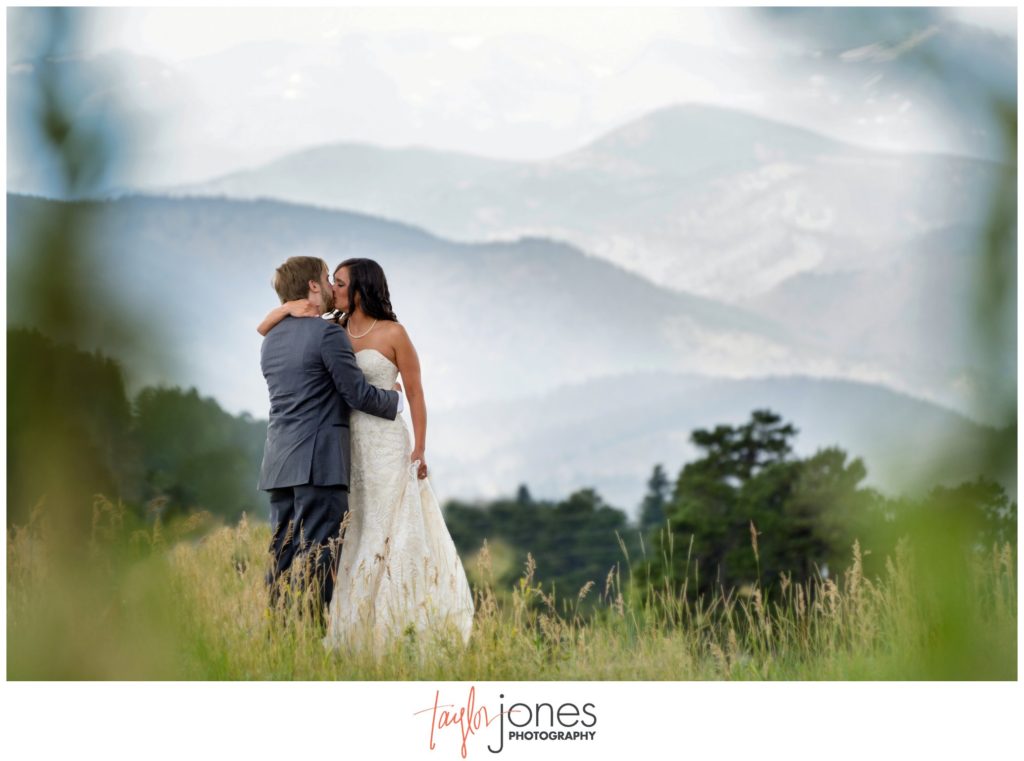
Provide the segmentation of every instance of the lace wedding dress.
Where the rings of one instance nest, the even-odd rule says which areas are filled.
[[[368,648],[378,653],[413,627],[421,642],[436,634],[457,635],[466,643],[471,633],[474,605],[466,574],[443,519],[440,506],[427,479],[419,480],[415,464],[410,461],[411,445],[408,429],[400,416],[393,421],[352,410],[350,418],[351,454],[349,508],[324,644],[327,648]],[[396,366],[377,350],[367,348],[356,353],[356,360],[369,382],[381,388],[392,388],[399,372]]]

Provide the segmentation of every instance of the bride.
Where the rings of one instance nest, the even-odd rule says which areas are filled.
[[[397,637],[412,630],[425,634],[454,629],[466,643],[471,631],[474,606],[466,574],[443,519],[440,506],[430,484],[425,456],[426,410],[416,349],[392,310],[386,278],[381,267],[373,259],[357,258],[344,261],[334,271],[332,286],[337,313],[323,317],[338,321],[350,337],[357,363],[371,384],[391,389],[400,373],[410,409],[415,440],[412,445],[402,415],[391,421],[352,410],[350,419],[351,465],[349,512],[342,524],[342,542],[324,647],[368,648],[378,653]],[[306,300],[289,302],[272,311],[258,328],[263,335],[288,314],[301,317],[317,316],[313,305]]]

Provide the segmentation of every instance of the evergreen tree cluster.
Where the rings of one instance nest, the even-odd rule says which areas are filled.
[[[76,494],[86,506],[96,494],[120,498],[142,516],[149,507],[158,507],[163,516],[203,509],[232,522],[244,511],[261,516],[266,513],[266,498],[256,487],[267,423],[227,413],[212,399],[200,397],[196,389],[146,388],[129,401],[121,368],[114,360],[58,343],[36,331],[8,330],[8,524],[25,522],[32,507],[45,497],[55,479],[61,479],[63,494]],[[62,457],[47,457],[50,452],[61,451]]]
[[[667,580],[678,589],[685,583],[691,594],[706,594],[758,584],[771,590],[785,571],[798,581],[829,574],[848,566],[854,541],[868,552],[864,564],[870,573],[877,573],[900,538],[909,534],[924,521],[939,525],[935,520],[956,515],[956,523],[946,521],[941,525],[956,526],[966,544],[982,546],[1016,540],[1016,507],[1000,484],[984,475],[953,488],[937,486],[920,498],[889,497],[864,484],[868,472],[861,458],[852,458],[839,447],[826,447],[803,459],[792,455],[797,429],[769,409],[754,410],[748,422],[737,426],[724,425],[692,431],[691,439],[702,455],[683,466],[670,493],[660,466],[655,468],[641,512],[640,527],[653,551],[640,571],[640,582],[661,588]]]
[[[515,549],[516,561],[497,582],[508,585],[521,574],[527,552],[532,554],[536,563],[538,578],[547,585],[553,583],[559,597],[575,595],[586,582],[603,580],[609,571],[623,557],[616,535],[625,536],[628,518],[624,512],[606,504],[594,489],[582,489],[559,501],[533,500],[526,486],[520,486],[516,498],[475,504],[452,500],[445,504],[445,520],[456,547],[464,558],[479,550],[485,539],[501,539]]]
[[[984,476],[953,488],[938,486],[920,498],[891,498],[864,484],[868,472],[861,458],[852,458],[839,447],[827,447],[803,459],[792,454],[797,429],[771,410],[759,409],[743,424],[694,430],[690,436],[701,455],[684,465],[673,482],[662,464],[655,465],[635,525],[627,521],[626,513],[605,504],[594,490],[578,491],[562,502],[534,501],[524,485],[515,499],[469,504],[453,500],[446,505],[446,520],[461,554],[476,552],[484,540],[501,540],[515,549],[517,562],[500,581],[509,582],[518,576],[528,551],[536,558],[538,577],[573,595],[588,579],[601,584],[610,568],[625,561],[624,546],[640,587],[669,585],[699,596],[758,584],[770,591],[784,571],[797,581],[830,574],[848,566],[854,541],[870,552],[864,561],[869,572],[878,572],[885,557],[920,518],[954,512],[967,539],[977,546],[1016,541],[1016,507],[1000,484]]]

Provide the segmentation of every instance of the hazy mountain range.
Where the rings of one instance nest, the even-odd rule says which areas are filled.
[[[771,406],[801,426],[800,448],[836,443],[866,458],[875,483],[900,489],[924,471],[951,480],[971,475],[971,459],[955,455],[976,450],[988,430],[934,405],[866,383],[837,380],[880,372],[868,364],[856,365],[825,351],[787,328],[740,308],[666,289],[562,243],[542,239],[472,244],[453,243],[412,227],[357,214],[271,202],[135,197],[77,204],[94,238],[100,281],[119,284],[124,300],[140,314],[140,322],[156,326],[146,351],[127,357],[115,337],[97,346],[125,360],[134,385],[163,382],[197,386],[235,412],[266,415],[266,392],[258,366],[259,340],[254,326],[276,300],[268,282],[274,267],[288,254],[320,254],[333,264],[350,255],[372,256],[388,271],[395,309],[419,348],[431,416],[429,446],[439,490],[452,497],[494,496],[526,481],[538,494],[555,496],[584,485],[596,485],[610,501],[632,510],[655,461],[676,470],[691,453],[686,440],[693,426],[742,421],[754,407]],[[56,201],[8,195],[8,275],[15,280],[31,253],[31,234],[52,221]],[[8,303],[8,323],[19,324],[33,294],[11,291]],[[919,459],[915,464],[890,457],[909,452]],[[824,374],[833,378],[816,380],[801,376]]]
[[[736,307],[664,289],[564,244],[536,238],[507,243],[461,244],[434,237],[416,228],[361,215],[281,203],[142,197],[79,204],[96,243],[96,259],[132,283],[123,296],[139,313],[156,319],[169,351],[178,350],[176,381],[197,384],[234,410],[262,414],[266,391],[259,371],[257,322],[278,302],[269,282],[275,267],[291,254],[322,255],[332,266],[349,256],[371,256],[385,267],[397,315],[407,327],[421,353],[431,402],[442,407],[535,394],[586,378],[646,370],[747,375],[753,365],[765,373],[817,367],[828,361],[790,331]],[[26,259],[27,234],[50,222],[55,201],[8,196],[8,257],[15,274]],[[28,294],[11,293],[8,316],[15,321]]]
[[[449,238],[472,240],[542,235],[568,241],[589,252],[675,289],[731,301],[761,294],[793,275],[812,270],[865,269],[887,263],[920,234],[981,221],[999,166],[960,157],[887,154],[868,151],[834,141],[807,130],[740,112],[703,106],[676,106],[652,113],[578,150],[551,161],[516,163],[420,149],[392,150],[363,145],[331,145],[296,153],[263,166],[204,183],[172,189],[176,194],[275,199],[355,211],[408,222]]]
[[[329,208],[343,208],[410,222],[443,236],[466,241],[540,236],[567,241],[584,251],[670,289],[740,306],[770,322],[784,324],[821,353],[871,370],[871,378],[985,419],[994,419],[996,390],[1015,376],[1016,346],[1006,344],[1000,378],[985,369],[972,320],[990,203],[1010,167],[953,156],[886,154],[849,146],[796,127],[722,109],[682,105],[654,113],[552,162],[515,163],[417,149],[393,150],[357,145],[327,146],[289,156],[265,166],[171,192],[188,195],[281,199]]]

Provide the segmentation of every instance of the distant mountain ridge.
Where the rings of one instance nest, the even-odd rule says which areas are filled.
[[[1007,168],[984,160],[927,154],[900,155],[851,146],[798,127],[723,108],[687,105],[660,109],[558,159],[539,162],[508,162],[420,149],[393,150],[347,144],[304,151],[261,167],[208,183],[175,189],[175,193],[234,198],[275,198],[327,208],[342,208],[413,223],[444,237],[459,240],[514,240],[531,235],[562,240],[664,287],[745,307],[771,322],[784,321],[793,333],[850,361],[875,365],[899,387],[909,388],[982,419],[993,419],[992,390],[1008,384],[976,357],[972,301],[979,295],[964,286],[977,282],[990,199]],[[1015,342],[1004,347],[1015,366]],[[829,301],[846,309],[818,308]]]
[[[132,197],[116,201],[77,203],[83,219],[98,234],[97,253],[105,267],[95,275],[132,284],[123,293],[137,312],[158,320],[163,331],[157,348],[171,360],[162,365],[125,355],[115,346],[98,346],[123,358],[133,385],[168,383],[199,387],[235,414],[246,409],[259,419],[266,415],[266,393],[258,362],[260,340],[254,327],[275,302],[269,275],[286,256],[299,253],[323,256],[332,265],[351,255],[369,256],[380,261],[388,275],[393,305],[419,350],[430,417],[429,449],[443,494],[468,497],[508,492],[522,479],[542,493],[562,493],[571,486],[594,484],[614,503],[631,510],[655,461],[676,468],[688,454],[687,436],[694,426],[744,418],[754,406],[772,406],[807,430],[802,447],[833,440],[866,457],[880,484],[902,483],[934,460],[953,463],[944,475],[957,475],[965,468],[928,452],[927,440],[947,441],[962,454],[984,439],[984,429],[934,405],[869,385],[886,377],[881,369],[844,362],[786,328],[742,309],[667,290],[562,243],[540,239],[478,244],[453,243],[412,227],[357,214],[265,201]],[[8,195],[8,268],[13,282],[29,256],[32,231],[52,222],[54,201]],[[883,452],[912,452],[924,461],[887,474]],[[17,325],[31,294],[11,291],[8,304],[8,325]],[[833,376],[812,382],[797,376],[813,373]],[[838,380],[859,376],[865,383]]]
[[[99,254],[109,267],[137,278],[137,287],[126,294],[141,311],[152,312],[157,293],[170,348],[189,349],[181,357],[183,379],[207,389],[232,410],[248,409],[258,416],[265,393],[257,365],[259,337],[253,328],[276,301],[268,277],[286,256],[300,253],[322,256],[333,266],[348,256],[371,256],[385,268],[397,314],[412,334],[436,380],[435,404],[447,405],[540,392],[579,377],[655,368],[745,373],[760,355],[766,368],[822,361],[815,348],[802,343],[791,331],[740,309],[700,297],[671,292],[562,243],[538,239],[486,244],[454,244],[409,226],[361,215],[272,202],[129,197],[116,201],[79,203],[100,242]],[[8,195],[9,265],[15,273],[24,260],[31,230],[48,224],[55,201]],[[9,318],[17,319],[24,294],[11,294]],[[231,300],[222,290],[230,283]]]

